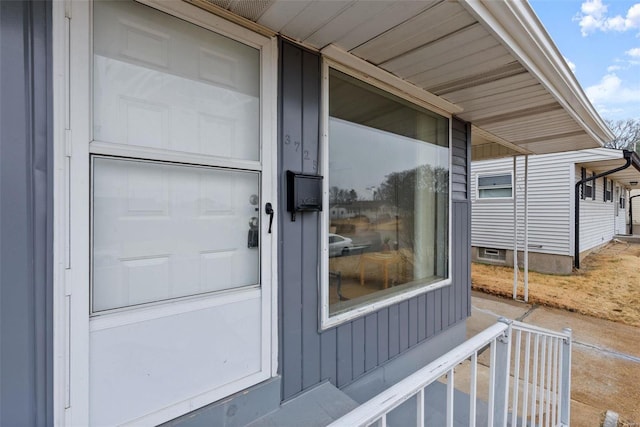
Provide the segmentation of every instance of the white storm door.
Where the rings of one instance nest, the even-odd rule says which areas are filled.
[[[266,152],[270,145],[264,117],[270,99],[265,99],[265,65],[271,62],[265,45],[248,45],[134,1],[100,2],[93,3],[93,139],[89,145],[90,161],[91,254],[89,320],[89,420],[90,425],[155,424],[171,419],[269,378],[272,365],[272,299],[271,278],[272,234],[267,232],[269,219],[264,210],[266,202],[274,202],[272,167]]]

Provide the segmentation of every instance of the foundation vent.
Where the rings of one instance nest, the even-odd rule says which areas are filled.
[[[502,249],[489,248],[479,247],[478,257],[481,259],[495,261],[506,261],[506,250]]]

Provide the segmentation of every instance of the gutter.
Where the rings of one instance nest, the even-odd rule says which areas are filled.
[[[575,216],[574,225],[575,229],[574,234],[574,268],[580,269],[579,248],[580,224],[580,188],[584,183],[597,180],[598,179],[623,170],[626,169],[632,165],[640,172],[640,156],[633,151],[623,150],[623,157],[626,161],[625,165],[619,167],[596,175],[588,178],[582,179],[575,184],[574,197],[574,204]]]

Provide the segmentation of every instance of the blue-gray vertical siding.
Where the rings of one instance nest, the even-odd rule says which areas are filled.
[[[0,426],[41,426],[53,424],[52,377],[52,187],[51,68],[50,46],[51,32],[51,2],[25,0],[21,1],[0,1]]]
[[[280,98],[278,155],[279,161],[279,228],[280,232],[279,251],[279,370],[282,377],[282,399],[286,400],[321,381],[328,380],[337,386],[342,387],[383,363],[468,317],[470,313],[470,213],[468,177],[469,173],[469,129],[467,123],[453,119],[452,219],[452,253],[453,259],[452,286],[430,292],[324,331],[319,331],[319,216],[315,213],[300,214],[294,223],[286,210],[286,183],[284,178],[287,170],[316,173],[319,162],[320,91],[321,73],[319,55],[282,40],[280,47]]]

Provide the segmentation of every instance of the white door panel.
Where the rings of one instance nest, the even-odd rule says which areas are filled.
[[[97,157],[94,161],[93,198],[93,312],[244,286],[259,284],[259,248],[248,248],[247,235],[251,218],[259,218],[258,206],[250,203],[251,196],[259,194],[259,175],[255,172],[232,171],[209,168]]]
[[[254,382],[265,378],[261,361],[261,341],[260,320],[261,312],[260,291],[253,291],[247,299],[205,309],[196,310],[160,318],[91,332],[90,385],[91,425],[119,425],[163,408],[169,407],[194,396],[209,392],[212,401],[225,397],[225,387],[252,376],[256,378]]]
[[[210,155],[225,158],[259,161],[260,126],[260,55],[258,50],[247,46],[141,5],[127,2],[97,2],[95,6],[94,80],[94,140]]]

